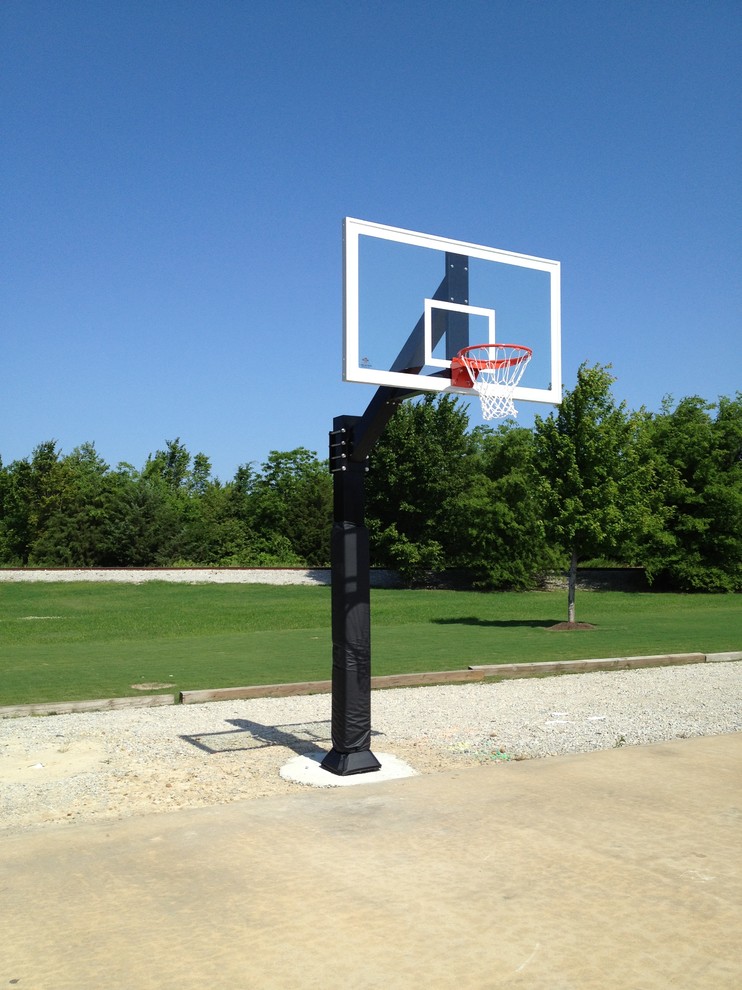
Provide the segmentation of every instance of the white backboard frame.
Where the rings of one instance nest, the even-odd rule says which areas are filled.
[[[559,404],[562,398],[560,262],[522,254],[346,217],[343,226],[343,381],[385,385],[401,389],[437,392],[452,392],[471,396],[471,390],[452,387],[448,376],[435,377],[364,367],[360,361],[359,293],[359,239],[362,235],[457,254],[548,273],[550,292],[550,382],[548,388],[517,387],[512,395],[515,400]],[[426,360],[429,365],[445,370],[450,368],[450,362],[436,358],[430,352],[429,320],[432,307],[487,316],[491,343],[495,340],[495,310],[435,300],[421,300],[421,312],[424,308]]]

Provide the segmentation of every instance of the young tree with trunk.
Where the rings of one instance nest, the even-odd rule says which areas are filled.
[[[629,413],[624,403],[617,405],[611,391],[615,379],[605,366],[584,364],[579,367],[575,389],[567,391],[558,410],[545,419],[537,416],[534,431],[545,525],[554,548],[562,551],[569,561],[568,608],[567,623],[575,626],[575,592],[578,561],[600,556],[621,556],[624,560],[633,558],[642,535],[657,524],[652,491],[652,465],[646,433],[644,413]]]

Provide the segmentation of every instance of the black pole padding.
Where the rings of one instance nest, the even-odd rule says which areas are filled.
[[[332,603],[332,629],[333,651],[332,678],[332,749],[322,762],[322,767],[336,774],[343,775],[380,770],[380,763],[370,750],[371,726],[370,592],[368,534],[366,527],[345,521],[334,523],[332,534],[333,568]]]
[[[333,694],[337,693],[339,711],[332,713],[335,717],[342,711],[343,718],[333,717],[332,728],[333,745],[340,751],[349,752],[369,748],[370,738],[370,595],[368,576],[368,534],[365,527],[348,522],[334,524],[332,535],[333,549],[338,561],[339,588],[332,588]]]
[[[333,660],[332,665],[332,750],[320,764],[324,769],[341,776],[379,770],[381,765],[370,750],[371,728],[370,571],[369,534],[364,522],[363,483],[365,464],[351,461],[345,468],[334,473],[334,503],[335,513],[331,541],[332,587],[331,595]]]

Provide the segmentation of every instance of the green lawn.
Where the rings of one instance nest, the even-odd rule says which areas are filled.
[[[329,588],[250,585],[182,585],[154,582],[141,585],[76,583],[0,584],[0,705],[135,695],[132,683],[173,683],[169,691],[326,679],[331,675],[330,596]],[[494,664],[698,651],[711,652],[742,649],[742,595],[690,595],[577,592],[577,619],[596,626],[594,631],[552,632],[546,627],[566,618],[566,593],[558,592],[484,594],[469,592],[379,590],[372,593],[372,673],[380,674],[459,669],[474,663]]]

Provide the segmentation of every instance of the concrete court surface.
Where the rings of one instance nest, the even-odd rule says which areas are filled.
[[[546,990],[688,988],[722,990],[742,987],[742,733],[532,761],[502,763],[350,788],[314,789],[297,787],[296,793],[217,807],[8,835],[0,843],[0,986],[31,990],[138,988],[383,990],[429,988],[542,988]]]

